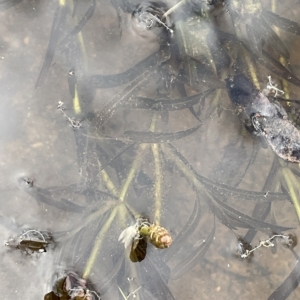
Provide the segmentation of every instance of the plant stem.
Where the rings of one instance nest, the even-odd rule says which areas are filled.
[[[292,200],[293,204],[299,220],[300,220],[300,204],[298,199],[299,195],[299,189],[297,188],[299,185],[299,181],[298,183],[294,175],[289,168],[283,168],[282,170],[282,174],[285,181],[287,185],[288,191]],[[298,196],[295,189],[295,188],[298,190]]]
[[[138,169],[142,162],[142,160],[149,145],[147,144],[142,144],[139,146],[138,153],[138,154],[132,165],[130,170],[119,195],[119,199],[122,203],[124,201],[127,194],[127,192],[132,181]]]
[[[95,240],[95,242],[92,251],[85,268],[83,275],[82,274],[83,279],[87,279],[89,276],[96,259],[99,253],[102,244],[104,240],[104,236],[110,227],[115,218],[116,215],[119,208],[118,206],[113,208],[107,221],[106,221],[104,225],[99,232]]]
[[[133,163],[131,168],[125,181],[122,188],[119,197],[119,199],[122,203],[124,201],[129,187],[141,163],[149,144],[141,144],[139,147],[138,152],[139,152],[136,158]],[[150,127],[150,131],[154,131],[157,119],[157,113],[154,113]]]
[[[110,191],[112,195],[118,197],[118,191],[114,184],[107,173],[103,168],[100,173],[103,180],[105,184],[105,185],[109,191]],[[97,159],[99,167],[100,170],[101,168],[101,163],[99,159]]]
[[[155,171],[154,169],[155,179],[155,190],[154,194],[155,200],[155,212],[154,221],[155,225],[160,223],[161,215],[162,194],[162,169],[160,153],[160,149],[159,144],[152,144],[151,146],[154,159]]]

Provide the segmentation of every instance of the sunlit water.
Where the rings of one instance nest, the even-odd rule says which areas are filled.
[[[182,71],[182,66],[174,57],[183,50],[172,46],[171,53],[163,52],[146,64],[137,68],[145,77],[132,95],[128,86],[137,79],[126,73],[122,78],[122,83],[114,81],[95,83],[94,75],[108,75],[123,73],[159,50],[161,46],[175,45],[180,38],[176,32],[182,19],[192,11],[192,5],[187,8],[191,11],[175,11],[173,19],[169,17],[164,27],[148,14],[162,14],[157,3],[145,12],[150,3],[144,2],[137,10],[138,0],[133,3],[97,0],[95,10],[80,33],[65,44],[59,44],[71,31],[93,2],[66,1],[66,15],[60,29],[54,56],[43,78],[39,77],[49,41],[52,23],[57,9],[65,1],[24,1],[0,13],[0,71],[1,113],[0,124],[1,184],[0,237],[3,243],[1,249],[1,295],[3,299],[42,299],[52,288],[57,276],[62,276],[66,270],[74,270],[80,277],[86,275],[93,289],[102,295],[100,299],[123,299],[120,290],[131,299],[266,299],[282,284],[296,265],[299,246],[294,249],[295,254],[278,241],[275,251],[262,247],[255,251],[252,260],[241,259],[237,254],[238,238],[246,235],[247,229],[232,230],[222,224],[216,211],[209,206],[205,194],[198,190],[201,216],[197,229],[171,254],[172,248],[160,250],[149,244],[145,261],[133,264],[118,237],[124,228],[135,223],[133,211],[148,217],[153,222],[158,217],[162,226],[168,229],[175,240],[195,208],[197,194],[168,152],[160,152],[162,206],[158,210],[155,198],[157,190],[156,165],[150,145],[143,157],[138,145],[126,148],[132,142],[147,138],[137,136],[135,131],[148,131],[153,121],[153,109],[134,109],[136,96],[154,99],[175,99],[183,97],[182,88],[188,96],[218,87],[219,100],[215,91],[193,108],[202,110],[198,121],[189,109],[159,111],[155,125],[151,130],[159,132],[183,132],[202,124],[193,134],[171,142],[198,173],[217,182],[249,191],[262,191],[261,200],[266,192],[282,192],[278,177],[269,187],[263,188],[273,162],[277,158],[270,148],[262,147],[261,142],[244,129],[221,81],[234,70],[235,54],[230,52],[231,57],[219,63],[216,83],[179,82],[173,79]],[[47,252],[28,255],[3,245],[9,238],[22,233],[26,228],[53,232],[56,242]],[[298,218],[287,195],[285,201],[274,201],[265,222],[291,228],[286,232],[299,236]],[[299,37],[278,30],[279,35],[290,51],[290,58],[295,74],[299,76]],[[257,201],[219,196],[221,200],[238,211],[251,216]],[[134,160],[141,159],[120,210],[113,210]],[[299,1],[284,4],[277,1],[279,14],[299,22]],[[187,267],[179,265],[212,234],[213,240],[204,257],[200,255]],[[124,153],[105,169],[117,191],[114,199],[98,191],[115,195],[114,190],[106,182],[99,168],[124,149]],[[228,8],[221,5],[212,14],[217,24],[228,28]],[[269,71],[259,66],[258,78],[263,88],[267,83]],[[259,231],[251,243],[253,247],[272,235]],[[102,113],[114,100],[122,102],[113,112]],[[100,238],[102,243],[90,268],[90,258]],[[290,85],[290,98],[297,99],[298,87]],[[300,291],[297,286],[288,299],[299,299]],[[297,171],[297,165],[282,162],[281,168],[286,167]],[[124,201],[132,209],[131,214],[122,206]],[[166,1],[166,8],[175,5],[177,1]],[[212,74],[211,66],[207,70],[202,66],[204,74]],[[80,122],[77,128],[71,126],[71,120]],[[109,223],[103,237],[98,234]],[[271,4],[267,0],[264,7],[271,10]],[[24,179],[33,181],[33,186],[27,185]],[[73,4],[78,5],[72,19]],[[163,151],[166,137],[162,136],[164,142],[159,149]],[[103,206],[106,213],[96,214]],[[77,93],[80,100],[79,105],[75,100]],[[255,155],[255,159],[248,168],[249,162]],[[58,110],[59,100],[63,103]],[[297,115],[297,107],[292,112]]]

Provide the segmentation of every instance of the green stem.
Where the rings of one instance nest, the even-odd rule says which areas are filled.
[[[147,237],[150,235],[149,230],[149,226],[142,226],[139,230],[139,232],[142,236]]]
[[[115,218],[116,214],[118,210],[118,207],[114,207],[116,208],[113,208],[107,221],[106,221],[104,225],[99,232],[95,240],[94,247],[93,247],[91,255],[90,255],[83,274],[83,279],[87,279],[89,276],[93,266],[99,253],[102,244],[104,240],[104,236],[109,229],[111,225]]]
[[[162,196],[162,169],[160,153],[160,149],[159,144],[152,144],[151,146],[154,159],[155,171],[154,169],[155,179],[155,189],[154,193],[155,201],[155,210],[154,223],[159,224],[160,222],[161,216]]]
[[[148,148],[149,144],[141,144],[139,147],[138,152],[139,152],[136,158],[133,163],[131,168],[125,181],[122,188],[119,196],[119,200],[122,202],[124,201],[128,190],[131,183],[138,169],[141,164],[146,151]],[[157,119],[157,113],[154,113],[150,127],[150,131],[154,131]]]
[[[110,191],[112,195],[117,197],[118,195],[118,191],[113,182],[110,178],[106,171],[104,169],[100,172],[103,182],[104,180],[105,185],[109,191]],[[100,170],[101,168],[101,163],[98,158],[98,164]]]
[[[299,181],[298,183],[294,175],[289,168],[283,168],[282,170],[282,174],[285,181],[287,185],[288,191],[292,200],[293,204],[297,214],[299,221],[300,219],[300,206],[298,198],[299,196],[299,189],[297,188],[299,185]],[[295,186],[298,191],[298,193],[296,193]]]
[[[136,158],[133,163],[126,179],[119,195],[119,199],[122,203],[124,201],[127,194],[127,192],[132,181],[137,171],[141,164],[147,148],[148,148],[148,144],[141,144],[139,147],[138,152],[139,152],[137,157]]]

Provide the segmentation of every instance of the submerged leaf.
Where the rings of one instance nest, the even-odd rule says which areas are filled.
[[[40,188],[36,186],[31,186],[33,187],[25,188],[24,190],[39,202],[41,202],[59,209],[76,213],[82,213],[85,209],[85,207],[72,202],[68,200],[63,198],[59,200],[57,200],[53,199],[53,195],[48,191],[46,189]],[[21,177],[20,181],[24,180]]]
[[[268,300],[282,300],[287,299],[294,290],[299,286],[300,282],[300,261],[299,259],[292,271],[280,286],[269,296]]]
[[[119,86],[128,83],[133,80],[137,78],[147,71],[151,71],[155,67],[157,66],[167,58],[167,51],[163,49],[150,55],[143,60],[139,62],[133,67],[121,73],[112,75],[92,75],[86,79],[86,84],[91,88],[111,88]]]
[[[166,281],[161,276],[162,271],[158,272],[157,267],[158,269],[159,265],[156,261],[151,261],[150,256],[148,260],[147,258],[143,263],[138,265],[139,277],[141,280],[142,289],[143,288],[150,292],[152,294],[152,298],[147,298],[149,299],[166,300],[175,300],[175,299],[170,290],[168,286]],[[163,267],[167,268],[166,264]]]
[[[199,243],[199,245],[195,247],[195,248],[190,255],[181,261],[172,271],[172,277],[173,279],[177,279],[181,276],[188,271],[189,271],[204,257],[210,246],[213,240],[215,232],[215,221],[213,227],[208,236],[206,240],[200,240],[197,244]]]
[[[38,78],[36,83],[35,88],[38,88],[42,86],[45,80],[53,59],[55,52],[59,39],[61,36],[61,32],[65,24],[67,11],[68,11],[68,7],[65,5],[58,7],[55,13],[51,31],[49,41],[48,47],[46,53],[44,62]]]
[[[145,70],[142,74],[130,83],[124,90],[119,93],[111,100],[107,103],[99,114],[93,120],[91,125],[97,130],[107,122],[109,118],[111,118],[119,107],[123,105],[132,95],[132,93],[136,91],[136,90],[145,86],[149,83],[148,80],[151,74],[150,71]]]
[[[272,57],[265,51],[263,49],[263,56],[262,58],[258,58],[260,63],[261,63],[272,72],[276,74],[279,77],[299,87],[300,87],[300,79],[298,78],[284,66],[278,61]]]
[[[180,131],[173,133],[164,133],[150,132],[130,131],[125,131],[124,133],[125,137],[126,137],[134,141],[136,141],[144,143],[167,143],[171,141],[180,139],[192,134],[197,131],[200,127],[202,125],[198,125],[198,126],[188,129],[184,131]]]
[[[265,18],[259,18],[261,19],[257,20],[256,25],[258,24],[260,33],[263,37],[266,42],[281,56],[287,59],[290,57],[288,49],[286,47],[279,37],[264,19]]]
[[[253,53],[260,57],[262,56],[263,38],[262,34],[259,31],[256,25],[257,24],[252,25],[248,24],[246,24],[247,36],[249,44],[249,46]]]
[[[60,45],[64,45],[67,44],[71,37],[79,33],[83,28],[86,24],[89,19],[93,16],[96,6],[96,0],[92,0],[90,5],[88,9],[82,18],[74,28],[60,43]],[[75,7],[78,5],[74,5],[74,10],[73,15],[75,11]]]
[[[199,196],[197,191],[197,197],[191,214],[189,218],[184,226],[177,236],[172,245],[165,253],[165,260],[167,261],[171,259],[184,244],[192,234],[195,230],[198,224],[201,217],[201,212],[200,201]]]
[[[280,232],[292,229],[291,227],[284,227],[275,225],[258,220],[256,220],[236,210],[225,203],[219,200],[215,197],[214,196],[214,200],[227,216],[231,219],[241,224],[240,227],[242,227],[258,229],[261,231],[265,232],[268,234],[271,232]]]
[[[192,96],[180,98],[178,99],[162,99],[158,100],[140,97],[136,98],[136,99],[130,103],[131,108],[136,109],[148,109],[158,111],[174,111],[192,107],[193,105],[197,104],[204,98],[214,91],[214,89],[210,89],[204,93],[200,93]]]
[[[269,22],[282,29],[292,33],[293,34],[300,35],[300,24],[296,22],[280,16],[270,11],[262,11],[262,14],[265,19]]]
[[[197,173],[193,167],[189,163],[186,159],[172,144],[168,144],[168,147],[173,154],[178,157],[181,162],[185,164],[186,168],[192,172],[195,177],[204,185],[207,190],[211,192],[211,194],[219,198],[228,198],[248,200],[256,200],[262,202],[271,202],[275,200],[285,201],[289,199],[289,195],[282,193],[275,193],[269,192],[268,197],[264,197],[266,193],[262,192],[258,192],[239,189],[220,183],[216,182],[201,175]]]

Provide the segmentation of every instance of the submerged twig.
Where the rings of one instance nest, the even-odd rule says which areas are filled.
[[[170,14],[176,10],[181,6],[187,2],[187,0],[182,0],[180,1],[175,5],[168,10],[168,11],[163,14],[162,18],[165,18]]]

